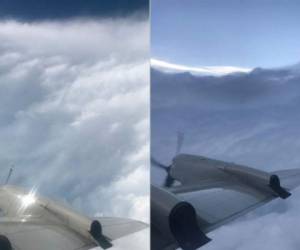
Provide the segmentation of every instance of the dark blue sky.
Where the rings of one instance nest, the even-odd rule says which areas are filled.
[[[296,63],[300,61],[300,31],[299,27],[300,21],[300,1],[292,0],[229,0],[225,1],[217,0],[152,0],[152,57],[174,63],[196,66],[216,66],[220,65],[250,67],[273,67]]]
[[[62,19],[78,17],[114,17],[131,15],[136,13],[144,15],[148,12],[148,0],[0,0],[0,18],[5,19],[9,18],[12,19],[16,19],[26,21],[34,21],[52,19]]]

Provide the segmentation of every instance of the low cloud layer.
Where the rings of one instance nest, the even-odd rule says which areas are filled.
[[[149,213],[148,199],[149,191],[148,173],[149,117],[149,74],[147,57],[148,53],[148,23],[144,21],[127,18],[126,19],[83,21],[28,23],[9,21],[0,21],[0,138],[0,161],[3,180],[10,165],[15,164],[15,171],[10,184],[20,185],[28,188],[37,187],[40,193],[70,203],[78,210],[92,216],[122,216],[147,221]],[[134,237],[143,242],[148,239],[147,232],[143,232]],[[129,240],[122,244],[132,246]]]
[[[241,74],[233,74],[220,77],[207,76],[203,77],[194,76],[188,73],[174,74],[168,74],[152,69],[151,112],[151,135],[152,139],[151,152],[155,157],[166,164],[170,163],[176,149],[176,132],[180,131],[185,133],[185,141],[181,152],[201,155],[226,161],[240,163],[264,170],[271,171],[300,167],[300,118],[299,114],[300,98],[300,68],[298,64],[291,67],[276,69],[254,69],[251,73]],[[252,249],[297,250],[300,243],[297,233],[299,227],[300,193],[299,189],[294,191],[292,196],[286,200],[277,200],[259,209],[231,224],[225,226],[209,234],[213,241],[200,249],[215,250],[248,250]],[[158,169],[152,168],[152,182],[158,184],[162,183],[165,174]]]

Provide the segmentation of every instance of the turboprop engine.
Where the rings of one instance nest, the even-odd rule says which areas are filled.
[[[154,197],[151,200],[151,227],[152,233],[157,234],[163,234],[164,238],[170,241],[176,241],[181,248],[186,249],[195,249],[200,247],[204,245],[210,241],[210,240],[201,230],[198,224],[196,212],[193,206],[189,202],[182,201],[166,190],[153,186],[151,188],[151,197]]]

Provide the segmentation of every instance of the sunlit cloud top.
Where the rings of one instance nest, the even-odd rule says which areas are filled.
[[[253,69],[249,68],[246,68],[230,66],[202,66],[198,67],[182,65],[178,64],[171,63],[164,61],[155,59],[151,59],[151,65],[152,67],[163,71],[166,72],[172,73],[173,72],[189,72],[193,74],[199,75],[211,75],[220,76],[233,73],[247,73],[251,71]]]

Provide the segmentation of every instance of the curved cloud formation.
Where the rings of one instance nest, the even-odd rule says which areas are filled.
[[[174,73],[183,72],[188,72],[195,75],[205,75],[222,76],[227,74],[238,73],[248,73],[253,69],[249,68],[245,68],[230,66],[210,66],[194,67],[183,65],[171,63],[164,61],[155,59],[151,59],[151,66],[156,69],[160,70],[164,72]]]
[[[148,22],[128,18],[111,20],[77,21],[26,23],[7,21],[0,22],[0,137],[0,161],[3,174],[11,163],[15,164],[15,173],[10,183],[28,187],[36,186],[42,194],[60,199],[64,199],[79,210],[90,215],[123,216],[148,221],[148,202],[149,184],[148,179],[149,108],[148,55]],[[134,237],[143,239],[141,243],[145,244],[146,232]]]

